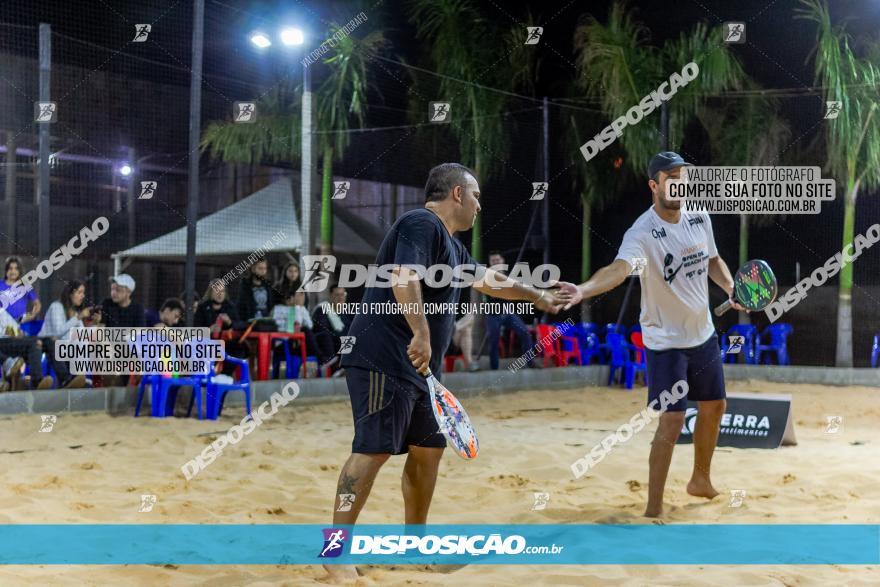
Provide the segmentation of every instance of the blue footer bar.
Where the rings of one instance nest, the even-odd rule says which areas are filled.
[[[425,526],[369,525],[330,527],[326,525],[0,525],[0,564],[321,564],[573,564],[596,565],[619,564],[781,564],[880,564],[880,525],[429,525]]]

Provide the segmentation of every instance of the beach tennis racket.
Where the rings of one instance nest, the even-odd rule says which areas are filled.
[[[424,375],[427,382],[432,410],[440,430],[446,438],[449,445],[464,459],[475,459],[479,450],[479,442],[475,431],[464,408],[451,392],[435,378],[429,369]]]
[[[741,267],[734,276],[734,296],[737,302],[750,311],[758,311],[762,310],[775,300],[778,292],[778,287],[776,278],[768,264],[762,260],[750,260]],[[732,308],[732,302],[728,300],[714,309],[715,316],[720,316]]]

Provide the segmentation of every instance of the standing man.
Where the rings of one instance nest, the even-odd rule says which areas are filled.
[[[457,163],[444,163],[431,170],[425,187],[426,207],[405,213],[396,221],[382,243],[376,261],[377,266],[390,265],[397,285],[390,287],[367,287],[362,304],[401,304],[402,313],[357,314],[348,333],[356,338],[351,352],[343,356],[355,427],[351,454],[339,475],[333,520],[334,526],[354,524],[370,493],[371,486],[381,467],[392,455],[407,454],[402,480],[406,524],[425,524],[446,442],[432,413],[424,372],[428,368],[439,377],[441,362],[454,331],[455,312],[424,314],[422,304],[458,304],[461,287],[454,287],[457,280],[445,284],[436,275],[423,279],[412,266],[447,266],[453,270],[462,265],[478,265],[454,234],[471,228],[480,209],[480,189],[472,171]],[[526,286],[490,269],[472,285],[480,292],[507,300],[533,301],[539,309],[556,313],[568,297]],[[333,579],[357,579],[354,566],[327,565]]]
[[[688,396],[670,405],[660,418],[649,457],[649,496],[645,516],[658,518],[663,512],[663,493],[675,443],[683,426],[687,399],[698,402],[698,414],[694,440],[694,468],[686,490],[690,495],[712,499],[718,494],[710,481],[710,466],[726,404],[724,380],[719,348],[709,309],[708,278],[724,290],[733,301],[733,279],[725,262],[718,256],[710,218],[706,213],[681,212],[681,199],[668,199],[666,185],[668,180],[680,178],[681,168],[688,164],[675,152],[661,152],[651,159],[648,170],[648,185],[652,193],[653,206],[640,216],[626,233],[615,260],[581,285],[560,284],[573,295],[569,306],[611,290],[623,282],[636,264],[647,264],[639,277],[642,291],[640,321],[646,351],[649,404],[680,380],[686,380],[689,387]],[[742,306],[734,302],[734,309],[743,310]]]
[[[486,321],[488,349],[491,369],[498,370],[500,362],[499,342],[501,338],[503,328],[516,333],[520,348],[520,356],[525,356],[533,344],[532,338],[525,323],[517,314],[500,312],[496,314],[487,312]],[[507,274],[508,268],[505,259],[500,252],[494,251],[489,254],[489,266],[499,272]],[[535,366],[531,357],[526,364],[530,367]]]

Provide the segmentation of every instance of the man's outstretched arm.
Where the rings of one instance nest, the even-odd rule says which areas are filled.
[[[506,300],[523,300],[533,302],[538,309],[556,314],[567,301],[570,294],[557,289],[545,290],[535,288],[512,279],[500,272],[487,268],[481,279],[473,284],[474,289],[486,295]]]
[[[563,309],[567,309],[579,303],[584,299],[602,294],[620,285],[631,273],[631,265],[623,259],[618,259],[597,271],[589,280],[579,285],[563,282],[559,283],[560,291],[567,294],[571,297]]]

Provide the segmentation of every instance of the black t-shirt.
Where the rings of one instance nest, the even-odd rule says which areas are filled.
[[[441,264],[453,267],[464,264],[477,265],[461,242],[450,234],[436,214],[425,208],[406,212],[398,219],[384,239],[376,259],[377,265],[421,265],[425,267]],[[408,379],[427,391],[426,379],[419,375],[407,356],[407,349],[413,334],[403,314],[361,312],[354,318],[348,334],[357,337],[352,352],[342,356],[342,366],[364,368]],[[437,378],[441,376],[440,365],[454,331],[455,310],[445,313],[430,313],[426,315],[429,328],[432,354],[430,368]],[[444,287],[430,287],[423,278],[420,283],[424,304],[457,304],[462,288],[451,285]],[[386,303],[397,303],[391,287],[366,287],[361,304]]]
[[[143,307],[132,300],[128,306],[124,308],[113,302],[111,298],[107,298],[101,303],[102,315],[102,322],[108,327],[145,327],[145,313]]]

